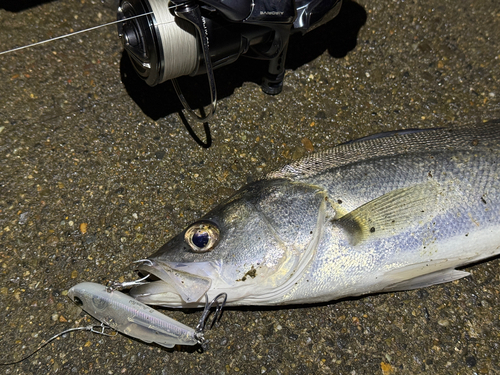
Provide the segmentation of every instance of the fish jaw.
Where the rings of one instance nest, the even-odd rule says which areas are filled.
[[[281,278],[274,280],[270,276],[265,267],[254,268],[246,274],[249,275],[233,282],[227,281],[219,272],[223,265],[223,261],[217,262],[212,261],[188,263],[168,262],[156,259],[144,259],[135,269],[142,274],[149,274],[159,279],[135,287],[130,290],[130,295],[137,300],[148,305],[157,305],[172,308],[200,308],[205,306],[207,301],[222,293],[228,294],[226,305],[268,305],[268,299],[273,300],[275,294],[282,289]],[[297,259],[290,257],[278,273],[290,273],[287,269],[296,263]],[[301,272],[297,272],[296,277],[300,277]],[[231,266],[224,264],[226,270]]]
[[[208,261],[204,262],[188,263],[168,262],[157,259],[146,259],[137,262],[136,270],[142,273],[153,275],[161,280],[152,282],[133,288],[129,293],[136,299],[144,303],[154,305],[167,305],[171,307],[198,307],[203,306],[205,302],[203,298],[211,288],[213,279],[218,279],[218,274],[215,262]]]

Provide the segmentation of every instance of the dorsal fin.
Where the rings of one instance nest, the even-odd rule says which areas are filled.
[[[447,151],[451,149],[460,150],[483,150],[500,142],[500,120],[493,120],[488,122],[472,125],[438,129],[431,129],[419,132],[412,131],[408,133],[403,131],[392,135],[379,138],[368,137],[367,139],[340,145],[331,149],[308,156],[267,175],[266,179],[280,178],[295,179],[308,178],[322,173],[330,169],[356,163],[370,159],[414,153]]]

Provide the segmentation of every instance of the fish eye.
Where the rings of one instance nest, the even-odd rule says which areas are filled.
[[[219,236],[220,232],[217,226],[213,223],[206,221],[201,221],[191,225],[185,232],[185,241],[191,248],[195,252],[206,252],[211,250],[218,244],[219,240]]]

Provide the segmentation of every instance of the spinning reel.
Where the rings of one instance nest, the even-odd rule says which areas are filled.
[[[291,34],[299,32],[303,34],[333,19],[340,10],[342,0],[169,0],[121,0],[118,10],[118,20],[125,20],[118,24],[119,35],[136,71],[151,87],[171,79],[175,89],[184,107],[200,121],[207,121],[214,113],[216,108],[217,94],[213,69],[232,63],[241,55],[269,61],[268,71],[261,86],[264,92],[272,95],[279,94],[282,90],[288,41]],[[211,108],[207,116],[199,116],[191,110],[175,78],[186,75],[194,76],[207,73],[211,99]]]

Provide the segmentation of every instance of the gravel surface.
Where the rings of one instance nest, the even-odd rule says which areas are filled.
[[[78,282],[132,279],[128,264],[152,253],[177,232],[250,180],[304,155],[368,134],[396,129],[432,127],[500,118],[500,2],[493,0],[398,0],[361,1],[357,3],[347,1],[338,17],[328,25],[291,41],[284,91],[273,98],[262,93],[258,84],[266,65],[246,58],[216,72],[221,100],[216,118],[210,122],[208,143],[199,124],[192,128],[209,147],[201,147],[190,135],[178,113],[180,106],[169,83],[150,89],[137,78],[123,52],[113,26],[0,56],[0,308],[2,361],[18,359],[35,349],[43,339],[69,328],[94,322],[65,296],[69,288]],[[320,305],[270,309],[260,308],[226,309],[221,326],[207,333],[208,347],[204,352],[190,348],[164,349],[119,335],[112,338],[77,331],[56,340],[20,364],[3,368],[7,374],[258,374],[500,374],[500,263],[498,259],[465,269],[472,275],[456,282],[415,291],[370,296]],[[35,1],[0,3],[0,51],[115,20],[113,1],[81,0]],[[163,311],[187,325],[196,325],[200,311]],[[192,94],[204,91],[205,77],[182,81]],[[196,96],[197,102],[206,103],[206,98]]]

